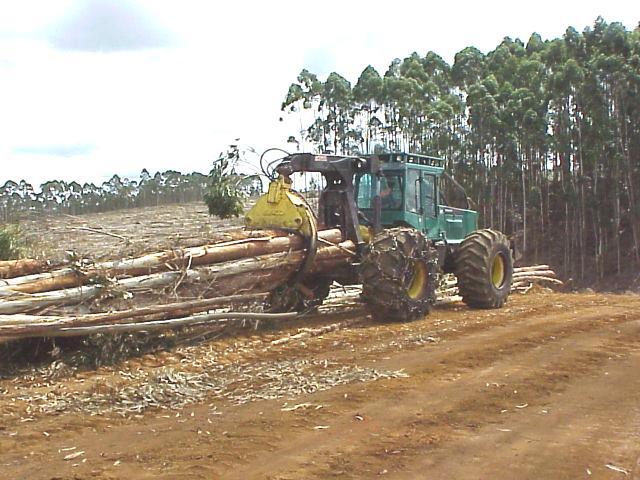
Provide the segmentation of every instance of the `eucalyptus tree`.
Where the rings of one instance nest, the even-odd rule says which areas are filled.
[[[324,112],[323,119],[325,131],[329,133],[329,137],[325,137],[325,150],[330,149],[327,140],[332,138],[333,148],[334,153],[348,152],[349,148],[349,140],[351,137],[353,120],[352,97],[351,83],[336,72],[332,72],[328,76],[323,85],[320,103],[320,109]]]
[[[315,119],[307,125],[307,138],[323,149],[328,149],[331,138],[335,152],[347,145],[339,140],[352,133],[362,151],[380,151],[381,143],[389,150],[405,149],[445,156],[456,179],[466,185],[486,225],[513,232],[520,231],[526,252],[536,258],[549,253],[548,244],[558,245],[553,250],[564,273],[575,278],[585,278],[595,271],[600,278],[609,270],[623,271],[627,256],[640,266],[640,27],[630,32],[620,23],[607,23],[601,18],[581,32],[570,26],[561,38],[545,40],[534,32],[526,42],[506,37],[487,55],[471,45],[457,53],[451,66],[434,52],[393,59],[383,77],[370,65],[363,70],[349,98],[346,80],[334,73],[324,83],[306,69],[290,89],[282,108],[313,109]],[[334,91],[341,91],[341,124],[337,114],[327,114],[327,94],[336,105]],[[344,88],[324,90],[329,85]]]
[[[369,152],[373,143],[377,141],[381,132],[380,129],[382,122],[378,116],[382,101],[383,79],[375,68],[369,65],[363,71],[360,75],[353,89],[353,94],[355,115],[354,120],[356,122],[355,127],[361,134],[363,141],[361,147],[363,151]]]
[[[297,83],[292,83],[289,88],[286,96],[281,106],[282,111],[287,111],[290,113],[296,112],[300,115],[303,110],[307,110],[312,111],[314,120],[305,130],[299,133],[308,140],[316,144],[322,144],[324,149],[328,144],[328,138],[323,121],[320,114],[320,101],[323,90],[322,84],[318,79],[316,75],[303,68],[297,78]]]

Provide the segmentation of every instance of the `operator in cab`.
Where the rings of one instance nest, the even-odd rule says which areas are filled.
[[[383,176],[381,179],[381,188],[380,193],[382,208],[385,209],[400,209],[402,206],[402,194],[397,176]]]

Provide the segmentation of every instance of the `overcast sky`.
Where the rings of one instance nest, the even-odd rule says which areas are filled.
[[[335,70],[353,82],[369,63],[383,73],[393,58],[433,50],[450,62],[458,51],[471,44],[488,53],[506,36],[527,40],[533,31],[546,39],[561,36],[569,25],[581,30],[601,15],[608,22],[619,21],[631,29],[640,21],[640,2],[615,0],[510,2],[494,1],[332,1],[244,1],[222,2],[187,0],[0,0],[0,181],[26,179],[36,185],[51,178],[101,182],[115,173],[136,177],[142,167],[152,171],[169,169],[208,172],[212,158],[237,138],[257,149],[283,145],[294,124],[279,122],[280,106],[288,87],[303,67],[323,76]]]

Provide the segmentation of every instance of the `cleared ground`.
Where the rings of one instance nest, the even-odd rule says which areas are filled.
[[[137,255],[141,253],[188,246],[199,245],[209,242],[223,240],[225,230],[242,224],[242,219],[238,218],[222,221],[208,215],[206,206],[202,203],[190,203],[179,205],[164,205],[156,207],[137,208],[76,216],[68,215],[35,215],[21,220],[20,225],[29,244],[30,255],[41,256],[54,261],[63,261],[67,256],[66,252],[73,252],[77,257],[98,260]]]
[[[112,367],[80,372],[60,362],[0,379],[0,477],[16,479],[115,479],[148,478],[185,479],[434,478],[513,479],[640,478],[640,295],[563,294],[540,291],[512,296],[504,310],[473,311],[458,303],[439,307],[423,320],[401,324],[376,324],[358,310],[255,331],[132,359]],[[304,328],[313,328],[305,336],[292,337]]]
[[[275,479],[388,477],[393,478],[640,478],[640,297],[625,295],[586,295],[540,293],[514,297],[505,310],[473,312],[461,306],[442,307],[423,320],[407,324],[377,325],[365,320],[338,319],[345,327],[325,334],[278,344],[271,343],[297,331],[300,325],[134,359],[114,368],[72,373],[52,369],[0,382],[2,422],[0,429],[0,466],[4,478],[258,478]],[[122,416],[116,412],[126,390],[140,388],[161,372],[200,374],[212,368],[213,373],[188,384],[196,401],[176,409],[152,407]],[[41,397],[48,392],[53,403],[58,396],[67,400],[58,414]],[[83,405],[99,414],[83,412]]]

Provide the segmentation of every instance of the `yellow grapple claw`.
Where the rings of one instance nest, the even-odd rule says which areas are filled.
[[[246,228],[255,229],[282,228],[301,232],[306,238],[314,234],[316,222],[315,216],[305,200],[301,195],[291,189],[291,179],[281,176],[269,184],[268,192],[260,197],[245,217]]]

